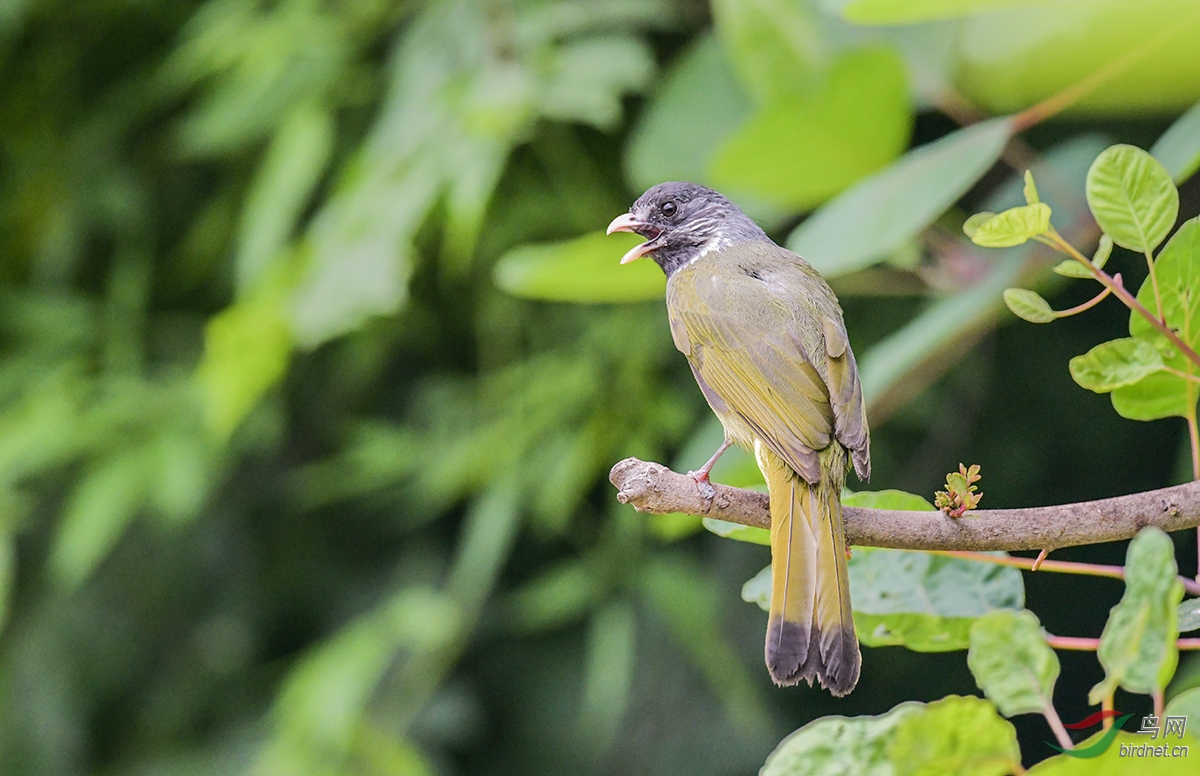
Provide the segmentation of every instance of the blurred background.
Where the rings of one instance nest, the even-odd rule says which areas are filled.
[[[768,549],[717,538],[688,516],[645,517],[617,504],[606,472],[627,455],[698,468],[721,435],[667,329],[660,272],[648,261],[617,269],[628,243],[600,233],[649,184],[684,178],[717,186],[823,271],[841,297],[870,403],[875,489],[898,487],[928,496],[960,461],[982,464],[984,508],[1068,502],[1154,488],[1191,478],[1183,420],[1134,423],[1070,380],[1066,360],[1126,331],[1127,312],[1114,301],[1052,326],[1024,325],[1002,309],[999,291],[1020,281],[1065,307],[1091,294],[1048,271],[1056,259],[1032,248],[984,252],[961,237],[965,215],[1019,197],[1018,172],[1032,166],[1057,227],[1088,252],[1097,238],[1083,199],[1083,173],[1110,142],[1151,146],[1200,96],[1200,29],[1191,0],[1069,2],[812,0],[3,0],[0,18],[0,772],[7,774],[753,774],[782,736],[822,714],[880,714],[899,702],[977,692],[962,652],[918,654],[899,648],[865,648],[862,681],[844,701],[812,688],[774,689],[761,662],[765,614],[741,599],[741,585],[768,562]],[[1052,633],[1095,637],[1123,589],[1117,581],[1026,574],[1028,604]],[[925,177],[866,203],[837,195],[939,138]],[[1066,721],[1086,715],[1086,692],[1102,675],[1092,653],[1065,653],[1055,702]],[[1123,544],[1056,552],[1059,558],[1122,563]],[[1014,719],[1027,754],[1051,736],[1042,718]],[[1145,275],[1144,259],[1118,250],[1110,265],[1134,288]],[[714,479],[750,485],[754,467],[731,452]],[[1176,536],[1181,571],[1195,573],[1195,536]],[[1181,219],[1200,212],[1200,185],[1183,183]],[[1200,683],[1200,666],[1185,654],[1177,682]],[[1117,708],[1144,713],[1147,699],[1118,694]],[[1082,82],[1079,101],[1043,102]],[[1019,113],[1018,132],[985,118]],[[1175,134],[1200,133],[1196,110]],[[1171,170],[1184,182],[1197,165],[1188,159]]]

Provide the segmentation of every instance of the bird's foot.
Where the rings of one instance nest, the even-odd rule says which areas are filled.
[[[690,471],[687,473],[696,483],[701,494],[706,500],[711,501],[715,496],[715,490],[709,479],[709,472],[705,468],[698,471]]]

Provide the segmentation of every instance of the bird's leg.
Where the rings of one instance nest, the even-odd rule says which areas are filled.
[[[707,499],[712,499],[715,495],[715,491],[709,481],[709,475],[711,470],[723,453],[732,445],[732,441],[727,438],[707,462],[699,470],[693,471],[689,471],[688,475],[692,477],[696,482],[703,496]]]

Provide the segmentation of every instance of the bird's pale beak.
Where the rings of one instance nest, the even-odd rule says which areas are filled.
[[[646,225],[637,219],[630,213],[626,213],[614,218],[607,228],[606,234],[610,235],[616,232],[621,231],[641,234],[640,229]],[[657,246],[655,240],[651,239],[632,247],[620,260],[620,264],[627,264],[641,257]]]

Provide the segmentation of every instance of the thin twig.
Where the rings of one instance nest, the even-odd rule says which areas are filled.
[[[1055,649],[1067,651],[1096,651],[1100,643],[1100,638],[1082,637],[1056,636],[1047,634],[1045,638],[1048,645]],[[1181,638],[1176,640],[1176,647],[1180,650],[1200,650],[1200,638]]]
[[[1093,307],[1108,296],[1111,292],[1110,288],[1106,287],[1103,291],[1091,299],[1079,305],[1055,313],[1057,317],[1066,317],[1083,312]],[[1119,282],[1120,274],[1113,276]]]
[[[1045,549],[1041,549],[1037,557],[1033,562],[1030,568],[1030,571],[1035,572],[1039,570],[1049,554],[1049,550]]]

